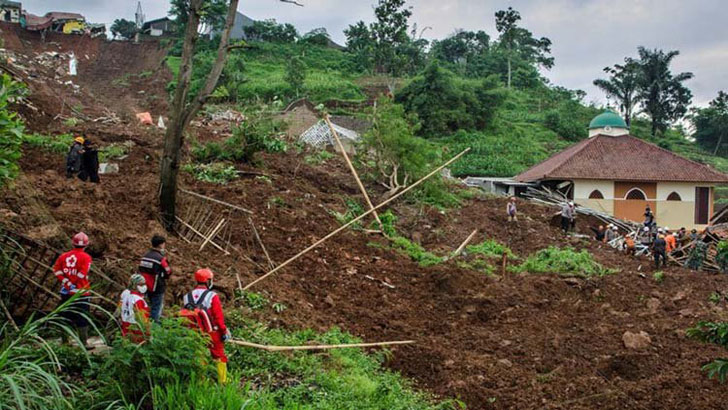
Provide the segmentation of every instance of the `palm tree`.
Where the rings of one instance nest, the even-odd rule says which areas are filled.
[[[638,94],[639,78],[639,64],[631,58],[626,58],[624,65],[616,64],[612,67],[608,67],[604,68],[604,72],[610,75],[610,79],[597,79],[593,81],[594,85],[602,90],[611,98],[615,98],[618,102],[625,121],[628,127],[630,126],[632,113],[636,106],[639,104],[640,98]]]

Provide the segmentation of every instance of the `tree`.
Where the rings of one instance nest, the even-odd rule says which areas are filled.
[[[486,32],[482,31],[475,32],[469,31],[459,30],[443,40],[434,42],[431,49],[431,56],[439,60],[455,65],[466,65],[471,62],[477,56],[482,55],[488,51],[490,38]]]
[[[499,46],[505,51],[507,66],[507,87],[511,88],[514,60],[520,60],[525,63],[530,64],[536,64],[548,69],[552,68],[555,60],[550,55],[551,42],[547,37],[535,38],[531,32],[523,28],[518,27],[517,23],[521,18],[520,13],[511,7],[506,10],[501,10],[495,13],[496,21],[496,29],[500,33],[499,42]]]
[[[285,79],[298,98],[300,93],[303,88],[306,74],[306,63],[298,56],[294,56],[287,62]]]
[[[116,19],[113,23],[110,28],[112,34],[115,38],[119,37],[123,39],[129,40],[133,39],[137,32],[136,23],[132,21],[124,19]]]
[[[248,39],[256,41],[262,41],[278,43],[291,43],[295,42],[298,36],[298,32],[294,26],[288,23],[280,24],[274,19],[268,19],[263,21],[256,21],[250,26],[245,27],[244,31]]]
[[[330,36],[325,28],[321,27],[312,30],[306,33],[301,37],[300,41],[308,44],[312,44],[322,46],[328,46],[331,42]]]
[[[640,67],[638,62],[631,58],[625,58],[625,64],[616,64],[612,67],[606,67],[603,71],[610,75],[609,79],[598,79],[594,80],[593,84],[602,90],[611,98],[615,98],[618,102],[626,124],[630,127],[632,114],[638,103],[640,98],[638,94],[639,88],[639,83]]]
[[[639,87],[638,96],[642,102],[643,110],[651,119],[651,134],[654,138],[659,130],[664,133],[670,123],[678,120],[684,116],[692,99],[692,92],[682,84],[693,77],[693,73],[685,72],[674,75],[670,70],[670,63],[680,52],[675,50],[667,52],[658,49],[650,50],[639,46]]]
[[[219,31],[222,30],[225,24],[228,7],[227,0],[203,0],[200,18],[201,25],[198,31],[206,33],[208,28]],[[171,0],[169,15],[175,17],[175,21],[178,23],[176,26],[180,33],[184,33],[188,19],[188,11],[190,8],[190,0]]]
[[[720,153],[726,156],[727,150],[721,150],[724,146],[723,141],[728,140],[728,94],[723,91],[719,91],[718,96],[710,102],[708,108],[696,109],[692,121],[695,128],[695,132],[693,136],[698,144],[704,148],[713,151],[713,155]]]
[[[354,54],[357,66],[362,70],[369,71],[374,68],[374,58],[375,40],[368,26],[362,20],[346,28],[344,32],[347,39],[346,46],[348,52]]]

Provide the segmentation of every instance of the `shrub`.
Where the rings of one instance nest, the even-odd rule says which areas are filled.
[[[392,247],[404,254],[409,256],[413,260],[419,263],[420,266],[425,267],[438,264],[442,262],[443,258],[436,255],[425,250],[421,245],[411,241],[409,239],[399,236],[392,237]]]
[[[715,257],[715,261],[719,266],[722,273],[728,273],[728,241],[720,241],[717,245],[716,250],[717,248],[717,253]]]
[[[260,293],[245,291],[243,294],[243,298],[246,305],[248,307],[252,310],[258,310],[263,308],[269,303],[266,297]]]
[[[664,272],[660,271],[658,271],[653,274],[653,279],[658,283],[662,283],[664,280]]]
[[[342,213],[334,211],[333,214],[336,219],[341,225],[345,225],[363,213],[364,213],[364,209],[360,203],[354,199],[346,197],[344,200],[346,208],[346,212]],[[361,224],[358,223],[353,226],[356,228],[361,228]]]
[[[29,146],[42,149],[57,154],[66,154],[73,143],[74,137],[72,134],[49,135],[37,134],[27,134],[23,136],[23,143]]]
[[[586,277],[607,275],[616,272],[604,267],[595,261],[590,253],[586,250],[576,251],[572,248],[560,248],[551,246],[536,253],[530,256],[520,265],[512,267],[511,270],[520,273],[524,272],[535,273],[555,273],[563,275],[574,275]]]
[[[109,355],[98,372],[98,376],[103,386],[101,396],[109,400],[119,400],[124,403],[142,406],[147,403],[155,407],[154,395],[150,395],[154,385],[161,389],[166,389],[181,383],[188,383],[194,380],[203,378],[212,373],[211,360],[204,360],[209,354],[206,337],[199,332],[190,328],[179,319],[171,319],[150,327],[150,337],[142,344],[131,343],[127,338],[117,338]]]
[[[287,143],[278,137],[285,127],[285,123],[266,118],[260,117],[256,119],[244,121],[240,126],[233,129],[233,135],[222,142],[209,142],[204,145],[193,144],[191,155],[196,162],[205,163],[216,161],[231,161],[253,163],[257,153],[263,151],[273,153],[287,151]]]
[[[201,181],[224,185],[239,177],[235,166],[224,163],[216,162],[215,163],[205,164],[187,164],[183,166],[183,170],[193,175],[197,179]]]
[[[7,181],[12,179],[18,174],[18,169],[17,162],[21,154],[21,145],[24,129],[24,125],[22,121],[15,112],[10,111],[9,105],[14,103],[25,95],[25,86],[12,80],[12,78],[6,74],[0,75],[0,134],[3,138],[0,138],[0,186],[4,185]]]
[[[330,159],[335,157],[335,155],[329,152],[324,150],[320,150],[313,154],[304,156],[304,161],[310,165],[320,165],[324,163]]]
[[[686,337],[706,343],[713,343],[723,347],[728,347],[728,323],[724,322],[706,322],[700,321],[695,328],[686,329]],[[702,370],[708,372],[707,376],[711,379],[715,377],[723,384],[728,376],[728,359],[724,358],[718,358],[702,367]]]
[[[467,252],[472,254],[484,256],[488,258],[501,258],[504,252],[508,258],[515,258],[515,256],[511,250],[504,245],[493,239],[487,239],[479,244],[475,245],[471,245],[466,247]]]

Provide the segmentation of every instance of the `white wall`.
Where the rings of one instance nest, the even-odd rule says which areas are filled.
[[[629,130],[624,128],[614,128],[610,127],[606,128],[601,128],[589,129],[589,138],[598,135],[605,135],[614,136],[627,135],[629,132]]]
[[[574,199],[588,199],[590,194],[593,190],[598,189],[602,194],[604,198],[610,200],[614,198],[614,181],[596,180],[574,180]]]
[[[682,201],[689,202],[695,202],[695,191],[696,183],[674,182],[661,182],[657,184],[657,200],[662,201],[666,200],[669,194],[676,191],[680,196]],[[699,186],[710,186],[702,184]]]

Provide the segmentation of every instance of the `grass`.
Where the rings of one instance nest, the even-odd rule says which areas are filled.
[[[335,157],[335,155],[325,150],[321,150],[311,154],[304,156],[304,160],[307,164],[316,166],[321,165],[331,159]]]
[[[555,273],[560,275],[584,277],[601,276],[609,274],[616,273],[616,271],[604,267],[595,261],[590,253],[585,250],[577,251],[570,247],[562,248],[552,246],[543,249],[528,257],[522,264],[511,267],[511,270],[518,273]]]
[[[217,184],[224,185],[239,177],[237,170],[234,166],[223,162],[215,162],[207,164],[187,164],[183,165],[182,170],[194,176],[196,180]]]
[[[23,134],[23,143],[28,146],[41,149],[58,154],[66,154],[73,143],[74,136],[71,134],[47,135],[35,133],[37,134]]]
[[[665,276],[664,272],[660,271],[658,271],[653,274],[653,278],[658,284],[663,282],[665,277]]]
[[[411,241],[403,236],[396,236],[391,239],[392,243],[392,248],[405,255],[409,256],[413,261],[418,262],[420,266],[424,267],[436,265],[444,261],[444,258],[427,251],[419,244]]]
[[[487,258],[500,258],[505,253],[509,259],[516,259],[515,254],[506,246],[493,239],[487,239],[479,244],[466,246],[466,251],[471,254],[483,256]]]

